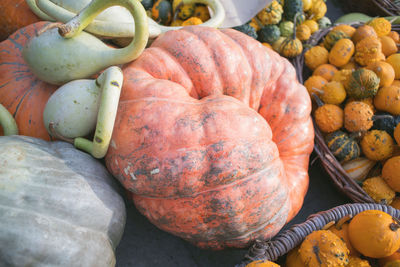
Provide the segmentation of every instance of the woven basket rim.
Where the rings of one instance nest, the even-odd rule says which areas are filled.
[[[242,261],[234,267],[242,267],[251,262],[257,260],[264,260],[275,261],[280,257],[286,254],[291,250],[301,244],[305,237],[313,231],[320,230],[329,223],[333,221],[336,222],[346,216],[352,217],[361,212],[367,210],[381,210],[398,219],[400,219],[400,210],[394,208],[386,205],[374,203],[351,203],[334,207],[334,208],[316,213],[309,216],[305,222],[293,225],[288,229],[282,232],[270,240],[265,241],[257,240],[250,248]]]
[[[346,172],[325,143],[323,135],[317,126],[313,117],[312,116],[315,134],[315,142],[314,149],[320,160],[323,167],[330,177],[335,186],[354,202],[365,203],[376,203],[361,187],[355,180],[348,176]],[[313,46],[317,45],[322,38],[333,28],[339,24],[337,24],[325,29],[322,29],[314,33],[310,39],[305,43],[305,48],[301,54],[292,60],[292,63],[296,70],[299,81],[304,84],[304,77],[303,71],[305,66],[304,61],[304,55],[307,50]],[[400,31],[400,25],[392,25],[392,30]],[[348,25],[355,27],[363,25],[362,23],[352,23]]]
[[[393,1],[387,0],[371,0],[372,3],[383,12],[387,14],[389,16],[395,16],[400,15],[400,6],[396,5]]]

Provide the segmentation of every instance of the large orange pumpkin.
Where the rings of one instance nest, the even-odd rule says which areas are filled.
[[[25,63],[22,57],[22,49],[30,38],[34,36],[46,23],[44,22],[38,22],[18,30],[7,39],[0,43],[0,103],[4,105],[15,118],[19,129],[19,134],[29,136],[40,138],[46,140],[50,140],[50,136],[47,132],[43,122],[43,111],[49,97],[57,88],[57,86],[48,84],[37,79]],[[0,135],[2,135],[2,131],[0,128]]]
[[[40,20],[30,9],[25,0],[1,0],[0,5],[0,41],[5,40],[10,35],[19,29],[28,25],[39,21]]]
[[[134,62],[124,66],[124,82],[116,121],[110,147],[105,160],[108,168],[133,195],[133,199],[139,211],[158,227],[183,238],[203,248],[245,247],[256,238],[266,239],[273,236],[300,210],[308,185],[308,168],[309,156],[313,148],[314,133],[310,116],[311,102],[306,89],[297,81],[294,68],[288,61],[250,37],[231,29],[221,31],[201,26],[191,26],[163,34]]]

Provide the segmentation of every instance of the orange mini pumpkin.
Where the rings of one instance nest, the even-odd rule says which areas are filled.
[[[382,211],[376,210],[367,210],[357,214],[350,222],[349,227],[349,237],[351,243],[355,249],[365,256],[375,258],[379,258],[386,257],[391,255],[400,248],[400,225],[388,214]]]

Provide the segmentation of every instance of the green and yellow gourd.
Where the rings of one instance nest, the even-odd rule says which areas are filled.
[[[280,32],[282,37],[288,37],[292,35],[293,33],[294,27],[294,23],[291,21],[282,21],[279,25]]]
[[[162,24],[167,25],[171,22],[172,18],[172,7],[171,3],[167,0],[159,0],[153,5],[152,10],[152,18],[157,22]]]
[[[275,0],[273,1],[272,1],[270,5],[260,11],[257,15],[257,17],[263,25],[265,25],[278,24],[281,20],[283,12],[283,9],[281,5]]]
[[[303,4],[302,0],[285,0],[284,2],[283,9],[284,13],[283,13],[285,20],[292,21],[294,21],[296,14],[303,14]]]
[[[258,40],[261,42],[265,42],[271,44],[275,42],[280,36],[280,31],[278,26],[276,25],[267,25],[263,27],[262,27],[260,31],[257,32],[258,36]]]
[[[328,147],[335,157],[341,162],[345,162],[359,157],[360,153],[360,148],[356,141],[344,132],[340,130],[329,134],[325,137],[325,141]]]
[[[360,68],[352,72],[352,74],[344,85],[347,93],[350,97],[358,100],[374,96],[378,91],[380,80],[378,76],[372,71],[364,68]]]
[[[196,5],[193,3],[188,4],[184,4],[182,0],[173,0],[172,5],[172,14],[173,18],[176,14],[178,18],[182,20],[186,20],[191,17],[193,16],[195,9]]]
[[[326,49],[330,50],[335,44],[335,43],[341,39],[345,38],[349,38],[349,36],[345,33],[343,31],[337,30],[331,30],[325,37],[323,42]]]

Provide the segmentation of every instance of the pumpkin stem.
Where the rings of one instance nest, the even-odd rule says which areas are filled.
[[[399,226],[398,222],[394,223],[391,223],[389,226],[392,231],[396,231],[400,228],[400,224]]]
[[[55,127],[55,123],[54,122],[50,122],[48,126],[50,135],[56,138],[57,139],[73,144],[74,144],[74,140],[72,138],[68,138],[63,136],[57,131]]]
[[[37,36],[39,36],[45,32],[46,31],[60,26],[62,24],[59,22],[53,22],[55,23],[50,23],[45,26],[42,28],[37,32]]]
[[[8,110],[1,104],[0,105],[0,124],[3,129],[4,134],[5,136],[12,135],[18,135],[18,127],[14,118]]]
[[[83,9],[78,15],[68,22],[59,26],[59,34],[65,38],[71,38],[77,35],[91,23],[97,15],[107,8],[112,6],[119,5],[128,9],[134,18],[135,24],[135,36],[129,45],[120,49],[110,49],[107,54],[104,55],[104,61],[108,63],[108,65],[116,65],[129,62],[134,60],[142,53],[146,46],[149,37],[148,26],[148,21],[146,12],[144,9],[142,4],[137,0],[93,0],[90,4]]]
[[[96,127],[93,142],[81,137],[75,138],[74,143],[75,147],[89,153],[96,158],[101,158],[105,156],[107,152],[110,143],[115,121],[123,79],[123,75],[121,69],[115,66],[107,69],[98,77],[96,81],[101,86],[102,91]]]
[[[324,104],[322,100],[314,93],[311,93],[311,94],[314,98],[319,108],[320,107],[324,105]]]

